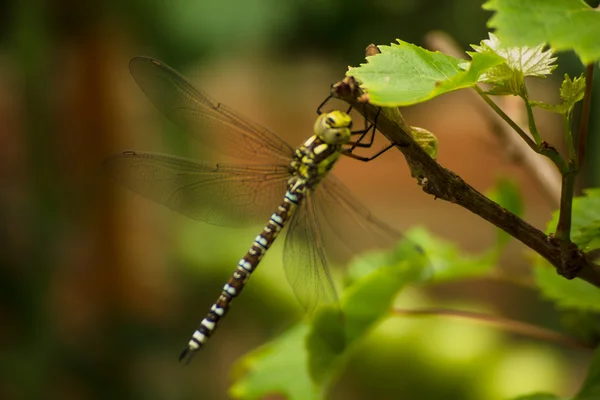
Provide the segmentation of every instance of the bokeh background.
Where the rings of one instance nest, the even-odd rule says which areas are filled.
[[[433,1],[249,0],[133,0],[111,1],[32,0],[0,3],[0,399],[226,399],[234,360],[279,334],[304,316],[283,276],[280,243],[274,247],[210,343],[187,368],[177,363],[177,356],[257,231],[225,229],[190,221],[109,182],[100,172],[102,158],[125,149],[156,151],[194,157],[194,143],[171,126],[148,101],[128,73],[128,60],[135,55],[155,56],[181,71],[203,90],[297,145],[310,133],[317,105],[326,97],[330,84],[341,79],[348,65],[361,64],[368,43],[388,44],[398,38],[426,46],[433,30],[447,33],[463,50],[487,37],[486,21],[490,16],[476,0]],[[540,390],[570,395],[583,380],[589,353],[508,334],[467,321],[444,318],[411,319],[397,317],[383,323],[359,349],[330,396],[334,399],[499,399]],[[501,175],[515,180],[523,191],[527,220],[543,230],[553,207],[523,167],[508,155],[474,96],[463,90],[404,110],[408,122],[434,132],[439,138],[439,161],[479,190],[488,191]],[[493,243],[495,231],[489,224],[459,207],[430,198],[412,181],[400,152],[392,151],[368,165],[343,159],[335,172],[379,218],[402,230],[419,225],[471,252],[483,251]],[[500,277],[405,292],[399,301],[404,308],[439,306],[487,312],[560,330],[560,315],[532,289]],[[555,78],[531,83],[533,96],[552,102],[563,73],[578,74],[583,68],[572,54],[562,54]],[[525,247],[515,243],[506,250],[499,275],[527,278],[529,261]],[[598,185],[598,105],[595,101],[587,168],[580,181],[581,187]],[[538,125],[546,138],[560,145],[560,120],[541,112]]]

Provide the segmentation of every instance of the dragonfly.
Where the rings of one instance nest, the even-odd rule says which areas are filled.
[[[391,247],[403,238],[402,234],[371,214],[330,171],[343,155],[365,161],[372,159],[353,154],[355,147],[369,147],[374,142],[360,143],[367,132],[375,133],[375,125],[358,131],[352,131],[352,118],[344,111],[319,112],[310,137],[297,148],[292,147],[276,134],[210,98],[197,89],[175,70],[155,59],[137,56],[130,61],[130,72],[147,96],[163,114],[213,153],[235,158],[236,163],[201,162],[164,154],[128,151],[109,157],[104,164],[105,170],[112,179],[143,196],[166,206],[188,217],[221,226],[249,226],[267,223],[257,236],[188,342],[180,357],[180,361],[189,362],[194,354],[204,346],[228,311],[232,300],[237,297],[265,254],[282,230],[287,227],[283,253],[283,264],[286,277],[300,303],[309,315],[320,305],[338,301],[330,264],[344,265],[353,255],[372,249]],[[361,135],[358,140],[352,140],[354,135]]]

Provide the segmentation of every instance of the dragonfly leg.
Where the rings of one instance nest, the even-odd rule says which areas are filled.
[[[316,111],[318,115],[321,115],[323,113],[322,109],[324,106],[324,105],[328,103],[331,98],[333,98],[333,95],[330,94],[330,95],[326,97],[326,98],[318,107]],[[352,112],[353,107],[354,106],[350,105],[346,112],[346,114],[350,114],[351,110]]]
[[[393,143],[391,143],[385,147],[372,156],[368,157],[360,156],[351,152],[351,148],[346,151],[342,153],[344,155],[360,161],[367,162],[371,161],[383,154],[393,147],[397,145]]]
[[[322,108],[328,103],[331,98],[333,98],[333,95],[330,94],[318,107],[316,111],[318,115],[324,114],[323,113]]]
[[[351,135],[356,135],[360,134],[362,135],[358,140],[349,142],[352,147],[348,150],[353,151],[357,147],[366,148],[370,148],[374,142],[374,138],[376,130],[376,123],[381,111],[380,107],[374,119],[374,122],[368,125],[368,121],[366,117],[364,118],[365,126],[364,130],[352,132]],[[362,143],[362,141],[369,133],[370,131],[370,136],[367,143]]]

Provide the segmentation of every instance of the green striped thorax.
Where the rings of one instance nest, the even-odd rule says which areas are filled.
[[[314,125],[314,134],[295,150],[294,158],[290,164],[290,173],[292,175],[288,181],[288,186],[290,190],[301,190],[306,187],[313,191],[316,186],[327,174],[331,169],[342,153],[344,144],[350,143],[351,135],[352,119],[347,113],[339,111],[332,111],[332,112],[320,114]]]

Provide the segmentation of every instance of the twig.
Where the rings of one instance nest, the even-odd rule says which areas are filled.
[[[529,126],[529,130],[534,138],[535,142],[539,147],[542,143],[542,139],[536,126],[532,108],[528,98],[521,96],[522,99],[526,108],[527,115]]]
[[[556,268],[558,273],[570,279],[578,277],[600,288],[600,267],[589,261],[576,245],[560,238],[550,238],[542,232],[494,202],[474,189],[455,173],[443,167],[430,157],[413,139],[405,122],[401,118],[394,118],[391,112],[380,112],[377,121],[377,127],[403,154],[414,176],[425,192],[443,200],[458,204],[495,225],[526,245],[546,259]],[[332,86],[332,95],[347,102],[372,122],[377,115],[379,108],[364,101],[368,100],[350,76]]]
[[[589,350],[594,348],[594,346],[551,330],[543,328],[523,322],[476,312],[437,308],[413,310],[399,309],[395,308],[391,311],[396,315],[405,316],[446,316],[466,319],[497,328],[513,333],[547,341],[580,350]]]
[[[539,145],[520,127],[509,117],[505,114],[503,110],[499,107],[477,86],[473,88],[495,112],[512,128],[516,131],[519,135],[534,152],[548,157],[557,167],[562,174],[567,174],[569,171],[568,165],[557,150],[553,147],[544,142],[539,138],[539,134],[536,135],[536,139],[541,141]],[[528,114],[530,127],[535,128],[535,124],[531,122],[532,114]]]
[[[578,150],[577,154],[578,158],[578,163],[580,170],[584,163],[586,152],[586,146],[587,140],[589,119],[591,104],[592,85],[594,68],[594,63],[592,63],[587,65],[586,70],[586,86],[581,116],[580,129],[578,140]]]
[[[559,219],[557,225],[555,237],[566,241],[570,241],[570,237],[572,217],[572,205],[575,185],[576,171],[572,171],[563,175],[562,182],[561,200],[560,204]]]
[[[499,107],[492,101],[488,95],[483,92],[478,86],[475,86],[474,89],[489,106],[493,110],[516,132],[519,134],[519,135],[531,149],[537,153],[538,151],[538,146],[534,140],[519,126]]]

